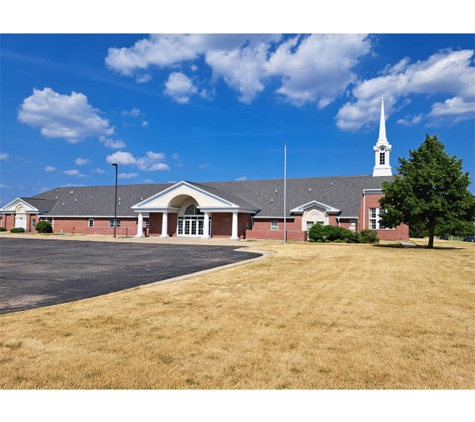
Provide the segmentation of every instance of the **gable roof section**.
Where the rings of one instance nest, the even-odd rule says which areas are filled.
[[[354,217],[359,215],[360,200],[364,189],[381,189],[383,181],[392,181],[395,176],[375,177],[368,175],[359,176],[341,176],[331,177],[287,179],[287,204],[286,216],[292,216],[291,210],[301,207],[312,201],[317,201],[341,212],[340,217]],[[260,210],[255,218],[283,217],[284,197],[284,179],[271,179],[269,180],[257,180],[226,182],[216,182],[206,183],[206,185],[229,191],[256,205]]]
[[[294,214],[298,214],[302,213],[308,209],[313,207],[317,207],[331,214],[339,214],[341,211],[328,205],[322,203],[315,200],[312,201],[290,210],[290,213]]]
[[[230,192],[211,187],[201,184],[184,181],[182,181],[163,190],[131,207],[137,212],[141,211],[148,212],[162,212],[168,210],[175,210],[178,204],[172,205],[175,198],[184,195],[193,197],[199,204],[199,208],[204,211],[223,211],[230,210],[250,211],[254,213],[258,211],[255,205],[251,204]]]
[[[34,213],[34,214],[38,213],[40,214],[44,213],[48,211],[53,207],[55,202],[47,199],[43,199],[23,197],[19,197],[4,206],[5,207],[0,208],[0,212],[4,214],[9,213],[14,213],[18,205],[21,204],[25,207],[25,212],[30,214]]]

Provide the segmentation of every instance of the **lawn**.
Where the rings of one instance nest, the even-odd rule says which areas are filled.
[[[437,241],[434,251],[423,248],[400,248],[397,244],[367,245],[328,244],[242,244],[251,248],[268,250],[273,253],[261,259],[168,284],[150,285],[79,302],[0,316],[0,389],[368,389],[475,389],[475,244]]]

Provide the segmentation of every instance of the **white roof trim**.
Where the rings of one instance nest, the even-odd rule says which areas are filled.
[[[0,213],[4,213],[8,214],[15,213],[15,209],[17,205],[21,203],[23,205],[27,208],[25,211],[26,214],[36,214],[40,212],[40,210],[33,206],[29,203],[19,197],[12,201],[1,208],[0,209]]]
[[[322,209],[328,213],[338,213],[342,212],[340,210],[323,203],[314,200],[305,204],[301,205],[290,210],[291,213],[298,214],[302,213],[306,210],[310,208],[315,206]]]
[[[239,208],[239,206],[216,195],[214,195],[186,181],[182,181],[178,183],[136,204],[131,207],[134,211],[139,211],[153,209],[151,208],[147,208],[147,204],[149,204],[154,201],[184,186],[191,190],[196,192],[222,204],[224,208],[225,207],[234,207]],[[169,208],[167,207],[153,207],[162,209]]]

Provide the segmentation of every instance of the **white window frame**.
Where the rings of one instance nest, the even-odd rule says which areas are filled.
[[[114,226],[114,219],[110,219],[109,226],[111,228],[113,228]],[[120,227],[120,219],[116,219],[115,222],[116,220],[116,225],[115,227]]]
[[[88,219],[88,226],[89,228],[94,227],[94,219]]]
[[[385,212],[383,209],[379,208],[369,208],[368,212],[369,216],[368,220],[369,222],[369,228],[372,230],[390,230],[395,228],[390,228],[386,227],[381,224],[380,223],[380,216]]]
[[[271,231],[277,231],[278,229],[278,220],[271,220]]]

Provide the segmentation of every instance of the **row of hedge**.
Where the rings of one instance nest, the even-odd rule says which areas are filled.
[[[47,221],[40,221],[35,227],[36,231],[40,233],[52,233],[53,231],[51,224]],[[11,234],[12,233],[24,233],[25,229],[21,227],[15,227],[10,229]],[[0,231],[6,231],[6,227],[0,227]]]
[[[323,243],[327,242],[348,243],[378,243],[379,241],[376,230],[364,230],[359,233],[354,232],[341,227],[328,225],[320,225],[316,224],[311,227],[308,233],[309,242],[318,242]]]

